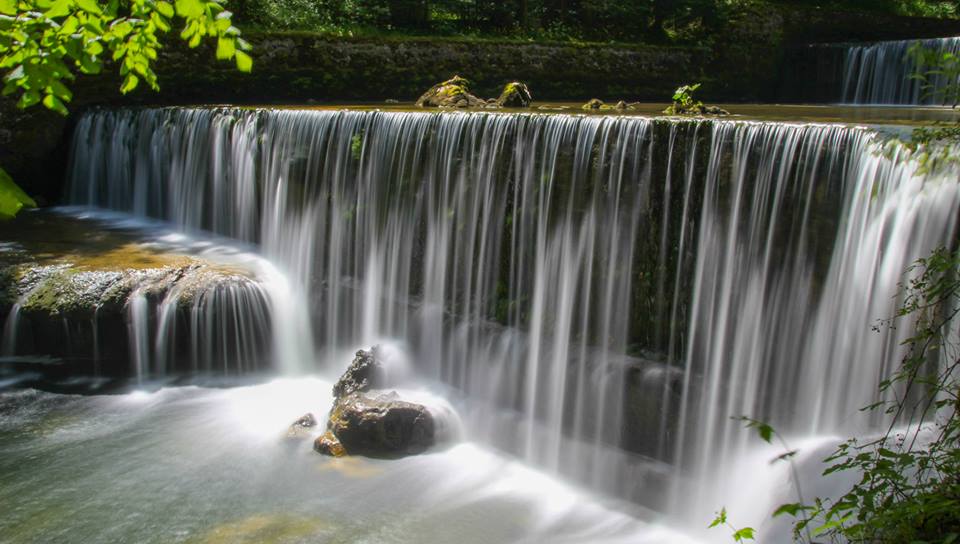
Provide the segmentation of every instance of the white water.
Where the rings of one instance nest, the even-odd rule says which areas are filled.
[[[330,403],[331,381],[300,379],[224,389],[182,387],[112,396],[63,396],[29,390],[0,393],[0,500],[5,506],[0,525],[3,542],[237,542],[464,543],[512,542],[693,544],[692,540],[653,521],[642,521],[538,471],[475,443],[465,442],[436,449],[424,455],[396,461],[325,458],[310,450],[310,439],[293,440],[283,437],[291,414],[321,413]]]
[[[897,284],[908,265],[938,245],[955,244],[959,195],[956,169],[918,176],[910,157],[884,157],[872,131],[857,127],[721,121],[678,121],[592,116],[171,109],[93,113],[80,119],[74,144],[71,189],[72,201],[163,218],[185,229],[203,229],[260,245],[262,251],[293,283],[291,298],[272,298],[296,324],[312,322],[312,335],[292,324],[277,331],[298,347],[279,360],[278,368],[339,371],[349,348],[396,338],[406,345],[419,378],[447,384],[450,396],[466,397],[460,409],[470,436],[603,491],[676,513],[691,527],[701,527],[734,487],[736,477],[757,463],[750,436],[730,416],[747,415],[767,420],[796,439],[866,432],[879,423],[856,409],[873,401],[879,376],[898,362],[900,332],[876,334],[869,327],[897,308]],[[749,501],[748,521],[764,518],[773,505],[762,499]]]

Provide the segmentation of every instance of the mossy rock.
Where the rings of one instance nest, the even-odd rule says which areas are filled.
[[[500,107],[519,108],[529,108],[532,102],[532,95],[528,87],[524,83],[517,81],[506,84],[500,96],[496,101],[496,105]]]
[[[151,337],[158,334],[155,326],[160,305],[169,303],[169,323],[181,323],[189,327],[191,313],[225,293],[246,292],[257,306],[248,310],[259,313],[267,308],[267,301],[256,298],[260,288],[251,273],[188,255],[154,249],[133,233],[110,228],[95,221],[83,220],[45,211],[21,212],[14,220],[0,224],[0,239],[6,240],[7,250],[0,253],[0,320],[11,318],[13,306],[17,305],[17,326],[12,329],[11,344],[7,346],[15,355],[59,358],[69,362],[75,375],[92,373],[125,377],[130,372],[129,329],[131,303],[138,297],[145,299]],[[190,343],[182,342],[173,348],[189,353]],[[266,340],[249,338],[250,343],[266,347]],[[175,357],[187,366],[189,357]]]
[[[701,103],[697,103],[687,107],[685,107],[678,103],[674,103],[667,107],[662,113],[669,115],[688,116],[729,116],[730,112],[717,106],[708,106]]]
[[[593,98],[584,104],[581,108],[585,110],[599,110],[610,109],[610,106],[606,105],[601,99]]]
[[[456,108],[485,107],[487,102],[471,94],[469,89],[470,81],[455,74],[453,77],[441,83],[434,85],[419,98],[415,104],[420,107]]]

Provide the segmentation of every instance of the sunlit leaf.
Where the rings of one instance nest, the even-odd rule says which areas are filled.
[[[173,5],[166,1],[160,1],[156,3],[156,9],[159,14],[165,17],[169,18],[174,16],[174,9]]]
[[[0,168],[0,218],[5,219],[13,218],[23,207],[34,208],[37,206],[35,201],[24,192],[12,179],[7,172]]]
[[[126,94],[132,91],[137,87],[139,83],[139,79],[136,75],[132,74],[128,74],[125,79],[121,87],[121,93]]]
[[[252,69],[253,62],[251,57],[248,54],[241,51],[236,51],[236,65],[238,69],[242,72],[250,72]]]
[[[46,17],[55,18],[63,17],[71,13],[71,8],[73,4],[72,0],[56,0],[44,14]]]
[[[222,37],[218,39],[216,54],[217,59],[222,60],[227,60],[233,57],[236,51],[235,42],[234,38]]]
[[[45,107],[58,113],[62,115],[67,115],[68,112],[63,102],[60,98],[52,94],[47,94],[43,99],[43,103]]]
[[[200,0],[176,0],[175,6],[177,14],[185,18],[196,18],[201,17],[204,13],[204,3]]]

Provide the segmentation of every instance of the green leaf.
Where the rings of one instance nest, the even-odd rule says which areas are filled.
[[[43,99],[43,103],[47,108],[63,115],[68,115],[68,111],[63,103],[60,98],[52,94],[47,94]]]
[[[717,514],[714,519],[708,527],[709,528],[713,528],[719,525],[726,523],[726,511],[724,506]]]
[[[204,3],[200,0],[176,0],[175,6],[177,14],[185,18],[195,18],[202,17],[204,13]]]
[[[763,422],[746,417],[741,416],[732,418],[738,420],[746,422],[745,428],[752,428],[756,429],[761,439],[770,444],[775,433],[775,432],[772,426]]]
[[[96,74],[100,73],[101,69],[101,65],[99,61],[90,57],[84,56],[80,60],[81,71],[86,74]]]
[[[156,11],[161,15],[165,17],[170,18],[174,16],[174,9],[173,5],[168,2],[164,1],[160,1],[156,3]]]
[[[789,504],[784,504],[778,507],[773,514],[773,517],[777,517],[784,514],[787,514],[793,517],[797,517],[797,513],[809,508],[799,503],[787,503]]]
[[[241,51],[236,51],[236,64],[239,71],[249,73],[252,69],[253,62],[251,57],[247,54]]]
[[[82,9],[90,13],[98,15],[102,14],[102,10],[99,5],[95,0],[75,0],[77,5]]]
[[[0,14],[15,16],[17,13],[17,0],[0,0]]]
[[[789,460],[796,456],[799,450],[790,450],[779,455],[770,461],[770,464],[774,464],[782,461]]]
[[[128,74],[125,79],[120,89],[122,94],[126,94],[132,91],[137,87],[139,83],[139,79],[136,75],[132,74]]]
[[[72,5],[72,0],[56,0],[48,10],[43,14],[49,18],[58,18],[70,14]]]
[[[733,534],[733,538],[738,542],[741,542],[745,540],[754,540],[755,532],[754,528],[747,527],[738,530]]]
[[[37,207],[36,202],[23,191],[1,167],[0,169],[0,218],[5,219],[12,219],[23,207],[32,208]]]
[[[236,52],[235,41],[233,38],[222,37],[218,39],[217,45],[216,56],[218,60],[228,60],[232,58]]]

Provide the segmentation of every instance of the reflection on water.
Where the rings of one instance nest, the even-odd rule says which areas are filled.
[[[223,389],[188,386],[110,396],[70,396],[21,389],[0,393],[0,500],[5,510],[0,522],[3,542],[326,542],[330,543],[565,542],[684,543],[691,539],[654,523],[612,508],[518,462],[466,441],[420,456],[394,461],[325,458],[311,451],[311,441],[285,439],[286,425],[307,411],[324,415],[331,401],[329,381],[307,378]]]

